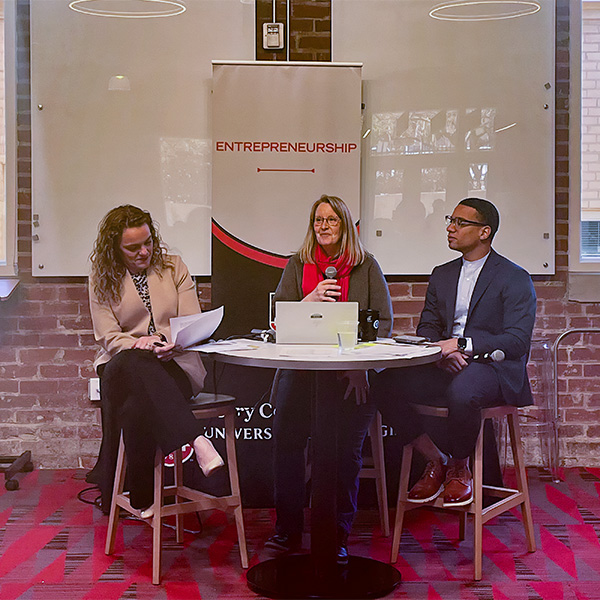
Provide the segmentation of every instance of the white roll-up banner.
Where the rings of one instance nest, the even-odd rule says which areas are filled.
[[[215,61],[213,67],[212,123],[213,155],[212,187],[213,225],[213,304],[222,298],[233,307],[232,293],[241,294],[243,277],[252,277],[252,289],[256,289],[262,266],[277,269],[266,276],[264,296],[252,299],[243,298],[244,316],[248,314],[249,302],[258,301],[261,322],[252,323],[254,327],[266,326],[268,292],[273,290],[289,256],[298,250],[307,231],[310,207],[323,194],[339,196],[347,203],[357,223],[360,212],[361,66],[357,64],[313,63],[230,63]],[[235,320],[238,328],[246,326],[243,318]],[[226,321],[233,316],[226,303]],[[242,273],[231,272],[241,266]]]

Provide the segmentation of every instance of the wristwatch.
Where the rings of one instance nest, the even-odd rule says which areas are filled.
[[[465,351],[467,347],[467,338],[463,337],[459,337],[457,343],[458,349],[462,351]]]

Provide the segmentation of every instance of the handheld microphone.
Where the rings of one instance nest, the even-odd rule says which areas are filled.
[[[337,275],[337,269],[333,266],[329,265],[325,270],[325,274],[324,275],[326,279],[334,279]],[[337,301],[337,299],[333,297],[334,301]],[[328,295],[326,291],[324,295]]]
[[[505,358],[505,354],[501,349],[496,349],[496,350],[486,353],[472,356],[471,360],[481,362],[502,362]]]

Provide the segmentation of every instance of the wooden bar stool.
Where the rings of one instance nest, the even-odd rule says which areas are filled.
[[[386,537],[390,536],[390,531],[387,490],[382,428],[382,419],[381,415],[378,411],[369,428],[368,435],[370,439],[371,452],[371,456],[365,456],[363,460],[363,467],[359,474],[359,478],[375,479],[378,504],[382,534]]]
[[[161,575],[162,519],[167,516],[176,515],[176,543],[183,543],[183,514],[215,509],[234,513],[236,524],[242,568],[248,568],[248,561],[235,446],[235,397],[221,394],[200,393],[191,400],[191,405],[195,418],[204,419],[224,416],[225,428],[227,465],[231,487],[230,495],[217,497],[185,486],[183,480],[182,456],[181,449],[175,450],[174,485],[166,487],[163,483],[164,454],[157,448],[154,470],[154,500],[152,506],[154,513],[149,523],[153,530],[153,551],[152,584],[159,584]],[[105,555],[114,553],[114,548],[120,508],[136,516],[141,518],[140,511],[130,505],[128,492],[124,492],[126,460],[123,438],[121,433],[105,548]],[[165,497],[175,497],[175,502],[171,504],[164,504]]]
[[[518,408],[507,405],[482,409],[481,414],[481,426],[477,440],[472,468],[473,476],[473,502],[467,506],[447,508],[443,506],[442,495],[430,502],[422,504],[415,504],[407,500],[413,450],[413,444],[407,444],[404,448],[402,459],[397,506],[390,559],[393,564],[397,561],[404,516],[407,510],[425,506],[459,512],[460,516],[459,527],[459,539],[464,540],[467,515],[473,515],[474,554],[474,580],[480,580],[482,576],[482,538],[483,524],[495,517],[517,506],[521,506],[528,551],[533,553],[536,548],[530,502],[518,420]],[[517,489],[495,487],[483,485],[483,428],[485,420],[506,417],[516,474]],[[420,414],[439,417],[448,417],[448,409],[423,405],[413,405]],[[499,499],[490,506],[483,508],[483,494],[485,490],[486,495]]]

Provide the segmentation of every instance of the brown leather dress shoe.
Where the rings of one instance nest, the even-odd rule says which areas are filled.
[[[443,507],[463,506],[472,502],[473,498],[473,484],[472,475],[468,467],[448,467],[444,486]]]
[[[421,477],[411,489],[408,494],[408,501],[416,503],[423,503],[431,501],[439,496],[444,488],[444,482],[446,474],[446,466],[440,462],[436,461],[429,461],[427,464]]]

